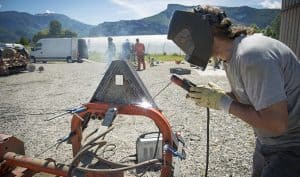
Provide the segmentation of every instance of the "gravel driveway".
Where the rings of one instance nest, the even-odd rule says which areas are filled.
[[[70,129],[70,115],[51,121],[43,121],[60,113],[65,109],[75,107],[90,100],[101,79],[105,64],[85,62],[81,64],[75,63],[70,64],[64,63],[51,63],[42,65],[46,69],[42,72],[22,73],[0,78],[0,132],[14,135],[25,142],[26,154],[30,156],[37,154],[53,144],[60,138],[68,134]],[[210,153],[209,176],[213,177],[230,176],[238,177],[250,176],[254,143],[253,131],[249,126],[238,119],[218,111],[211,110],[210,131]],[[206,109],[198,107],[193,101],[185,98],[186,92],[176,85],[172,84],[155,98],[156,103],[166,116],[175,131],[181,131],[186,143],[187,160],[182,161],[182,177],[204,176],[205,169],[206,143]],[[154,126],[149,124],[149,120],[136,117],[121,116],[116,122],[116,128],[110,137],[117,146],[116,154],[130,155],[135,153],[135,142],[138,135],[145,132],[155,130]],[[156,95],[169,81],[170,77],[169,68],[174,67],[190,68],[187,64],[176,65],[170,62],[165,62],[153,67],[149,67],[145,70],[138,73],[152,96]],[[227,90],[230,89],[223,70],[214,71],[209,67],[205,72],[193,69],[191,75],[184,76],[197,84],[204,84],[212,80]],[[53,149],[41,155],[40,158],[50,157],[65,164],[71,161],[71,144],[62,144],[59,149]],[[92,127],[97,127],[98,123],[94,121]]]

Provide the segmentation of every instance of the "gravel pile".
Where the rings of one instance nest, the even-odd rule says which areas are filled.
[[[57,139],[61,138],[69,133],[71,116],[67,115],[61,118],[50,121],[43,121],[62,112],[66,109],[75,107],[88,102],[96,89],[103,75],[105,64],[101,63],[85,63],[80,64],[54,63],[45,64],[42,72],[27,72],[0,78],[0,132],[14,135],[24,141],[27,155],[33,156],[44,150],[55,143]],[[210,129],[210,153],[209,176],[213,177],[228,176],[250,176],[254,143],[253,131],[249,126],[233,116],[227,115],[220,111],[211,110]],[[206,151],[206,109],[198,107],[193,101],[185,98],[186,92],[172,83],[154,99],[169,121],[174,131],[180,131],[186,142],[187,159],[182,162],[181,171],[183,177],[204,176]],[[120,115],[115,122],[116,129],[105,138],[116,145],[116,149],[102,154],[105,158],[122,160],[129,155],[135,154],[135,142],[137,137],[144,132],[158,131],[150,120],[136,116],[126,116]],[[173,67],[189,68],[188,64],[178,64],[167,62],[147,69],[138,73],[151,95],[155,95],[169,83],[170,76],[169,69]],[[205,84],[211,80],[229,91],[229,86],[223,71],[219,70],[215,71],[209,68],[204,72],[193,69],[191,75],[184,76],[197,84]],[[57,149],[52,149],[38,157],[43,158],[51,157],[62,163],[69,163],[71,159],[71,145],[63,144]],[[89,132],[100,126],[100,121],[91,121]],[[154,176],[152,173],[144,176]],[[37,63],[36,67],[41,66]]]

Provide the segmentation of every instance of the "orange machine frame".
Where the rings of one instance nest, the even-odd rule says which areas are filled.
[[[82,145],[81,143],[82,137],[82,121],[77,117],[79,116],[84,119],[84,114],[89,113],[99,115],[104,115],[108,109],[112,107],[117,108],[118,114],[137,115],[148,117],[154,121],[156,125],[162,133],[162,146],[166,145],[173,146],[172,133],[171,127],[168,121],[162,113],[158,110],[154,108],[146,108],[141,106],[135,105],[114,105],[102,103],[88,103],[84,105],[86,107],[86,111],[79,113],[72,117],[71,126],[71,131],[76,133],[71,139],[72,144],[73,156],[75,156],[79,151]],[[11,152],[7,152],[3,158],[7,166],[17,166],[26,168],[31,171],[38,172],[43,172],[59,176],[67,176],[68,166],[61,164],[58,167],[55,163],[44,160],[37,159],[15,154],[16,153]],[[171,166],[172,162],[172,155],[169,151],[162,153],[162,160],[163,162],[161,170],[161,177],[168,177],[172,175],[172,170]],[[101,174],[89,173],[85,176],[102,177],[118,177],[123,176],[122,173],[110,174]]]

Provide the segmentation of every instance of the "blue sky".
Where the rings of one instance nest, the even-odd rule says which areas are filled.
[[[281,8],[281,0],[207,0],[0,0],[0,11],[10,11],[10,10],[23,12],[27,12],[31,14],[44,13],[58,13],[63,14],[87,24],[95,25],[107,21],[113,21],[133,19],[138,19],[150,16],[160,12],[166,8],[168,4],[196,5],[203,4],[207,4],[219,6],[226,6],[230,7],[243,6],[247,5],[248,6],[258,8]]]

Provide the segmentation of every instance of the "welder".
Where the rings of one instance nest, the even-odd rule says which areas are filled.
[[[240,27],[233,27],[232,22],[227,18],[226,13],[219,8],[211,6],[199,6],[190,11],[175,11],[170,22],[168,36],[173,42],[185,52],[187,61],[192,64],[200,67],[204,70],[206,68],[208,61],[211,57],[216,57],[224,62],[224,68],[231,87],[231,92],[227,93],[215,84],[211,83],[204,86],[193,86],[189,89],[188,97],[195,101],[199,106],[220,110],[233,115],[252,126],[254,130],[256,138],[256,145],[253,157],[253,169],[252,176],[256,177],[260,176],[267,177],[293,177],[300,176],[300,64],[298,58],[289,47],[277,40],[258,34],[251,34],[251,31]]]

